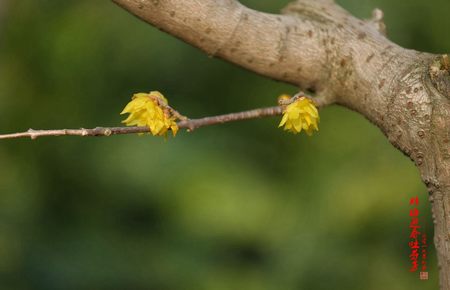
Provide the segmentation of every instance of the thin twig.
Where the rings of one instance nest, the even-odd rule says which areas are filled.
[[[24,132],[0,135],[0,139],[28,138],[35,139],[46,136],[80,136],[84,137],[89,136],[106,136],[126,134],[145,133],[149,133],[149,128],[144,126],[140,127],[98,127],[90,129],[81,128],[79,129],[67,129],[39,130],[29,129],[28,131]],[[284,106],[274,106],[276,107],[261,108],[240,112],[221,115],[196,119],[189,119],[180,121],[177,123],[179,128],[184,128],[191,131],[204,126],[207,126],[235,121],[253,119],[272,116],[276,116],[282,114]],[[313,98],[314,101],[318,107],[322,107],[332,102],[323,98]]]

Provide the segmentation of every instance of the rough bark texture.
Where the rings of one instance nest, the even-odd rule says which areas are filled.
[[[149,23],[203,50],[209,55],[219,57],[265,76],[296,85],[303,90],[307,89],[360,113],[380,128],[392,144],[411,158],[418,168],[429,191],[435,227],[434,240],[439,262],[441,289],[450,290],[450,83],[450,63],[447,56],[429,54],[403,48],[386,39],[381,10],[375,10],[372,20],[359,20],[330,0],[299,0],[290,4],[278,15],[259,12],[245,7],[235,0],[112,0],[119,5]]]

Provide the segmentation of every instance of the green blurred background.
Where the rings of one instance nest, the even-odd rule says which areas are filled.
[[[429,247],[430,281],[420,281],[417,273],[409,273],[409,197],[420,197],[420,222],[426,229],[431,245],[432,227],[426,191],[412,162],[391,146],[379,130],[361,116],[341,107],[333,106],[321,111],[320,132],[312,137],[288,134],[277,128],[278,117],[209,127],[190,133],[181,132],[176,138],[167,140],[130,135],[105,138],[67,137],[0,141],[0,289],[165,289],[220,290],[224,289],[265,290],[316,289],[438,289],[435,250]],[[168,97],[172,105],[188,116],[198,117],[273,105],[280,93],[294,93],[296,88],[266,79],[206,55],[176,39],[140,21],[109,1],[0,0],[0,132],[5,133],[35,128],[70,128],[120,125],[119,113],[134,92],[160,90]],[[381,0],[340,0],[340,4],[361,18],[369,18],[372,8],[384,9],[389,37],[405,47],[434,52],[450,52],[448,0],[417,0],[403,1]],[[288,0],[245,0],[244,4],[267,12],[278,12]]]

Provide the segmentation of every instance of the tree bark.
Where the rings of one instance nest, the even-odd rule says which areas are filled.
[[[450,83],[450,61],[446,55],[435,55],[402,48],[386,38],[381,11],[375,10],[371,20],[359,20],[330,0],[299,0],[290,4],[278,15],[254,11],[233,0],[112,0],[117,4],[149,23],[203,50],[209,55],[218,57],[265,76],[296,85],[301,89],[315,92],[319,95],[360,113],[380,128],[392,144],[410,158],[416,164],[429,191],[435,229],[434,241],[438,256],[441,290],[450,290]]]

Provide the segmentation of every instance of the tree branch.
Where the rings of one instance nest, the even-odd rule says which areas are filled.
[[[39,130],[29,129],[28,131],[24,132],[0,135],[0,139],[12,139],[29,137],[34,140],[39,137],[50,136],[80,136],[84,137],[93,136],[105,136],[140,133],[150,133],[149,127],[141,126],[139,127],[98,127],[90,129],[83,128],[77,129],[65,129],[43,130]],[[190,131],[201,127],[230,122],[244,120],[281,115],[283,108],[279,106],[274,107],[262,108],[252,110],[215,116],[196,119],[189,119],[181,121],[177,123],[179,128],[184,128]]]
[[[142,126],[137,127],[99,127],[88,129],[84,128],[76,129],[59,129],[39,130],[29,129],[28,131],[8,134],[0,134],[0,140],[5,139],[30,138],[33,140],[39,137],[50,136],[69,136],[94,137],[117,135],[144,133],[149,133],[150,131],[148,127]],[[181,117],[181,120],[177,124],[179,128],[183,128],[192,131],[201,127],[208,126],[230,122],[254,119],[273,116],[281,115],[286,104],[287,106],[291,101],[285,101],[278,106],[263,108],[259,108],[251,110],[195,119],[190,119],[180,114],[172,108],[166,105],[168,107]],[[320,96],[322,97],[311,98],[317,108],[321,108],[334,103],[334,99]],[[295,100],[299,96],[305,96],[304,92],[299,92],[290,100]]]
[[[372,20],[359,20],[330,0],[297,0],[287,6],[280,15],[262,13],[245,7],[235,0],[112,0],[117,4],[147,22],[201,49],[210,55],[219,57],[262,75],[296,85],[301,89],[315,91],[319,95],[335,99],[337,103],[359,112],[380,128],[392,144],[413,160],[429,190],[435,226],[435,243],[439,262],[441,290],[450,290],[450,82],[450,73],[448,58],[403,48],[386,39],[382,11],[375,11]]]

